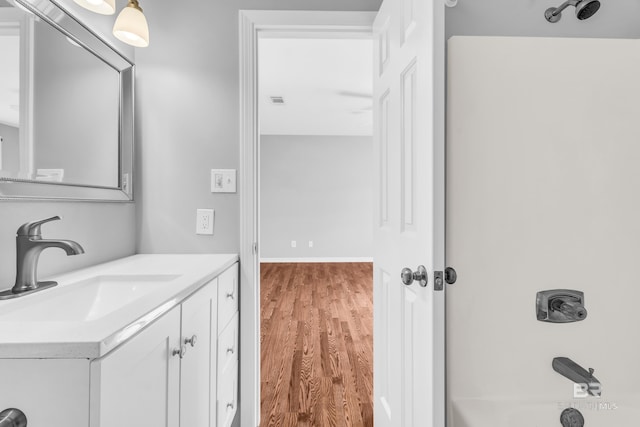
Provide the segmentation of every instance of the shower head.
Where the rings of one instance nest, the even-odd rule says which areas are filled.
[[[558,7],[557,8],[551,7],[545,11],[545,17],[548,22],[554,23],[560,20],[562,11],[569,6],[574,6],[576,9],[576,17],[580,20],[584,20],[589,18],[595,14],[600,8],[600,0],[568,0]]]
[[[576,15],[579,20],[584,20],[589,18],[595,14],[599,10],[600,6],[600,1],[596,0],[584,0],[579,2],[576,6]]]

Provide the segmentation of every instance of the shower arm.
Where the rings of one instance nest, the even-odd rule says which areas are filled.
[[[563,10],[570,6],[577,6],[577,4],[581,1],[579,0],[567,0],[553,11],[550,16],[556,16],[560,14]]]

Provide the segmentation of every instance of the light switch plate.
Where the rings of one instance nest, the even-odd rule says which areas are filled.
[[[196,234],[207,235],[213,235],[214,217],[215,213],[213,209],[197,209],[196,222]]]
[[[211,169],[211,193],[236,193],[236,169]]]

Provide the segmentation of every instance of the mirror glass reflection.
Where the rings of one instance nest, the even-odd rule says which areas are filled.
[[[120,98],[120,76],[119,71],[47,22],[5,0],[0,0],[0,54],[2,58],[0,71],[0,180],[20,180],[114,188],[119,187],[120,140],[119,136]]]

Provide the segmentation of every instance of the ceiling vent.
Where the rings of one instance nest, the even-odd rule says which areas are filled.
[[[270,96],[270,100],[273,105],[284,105],[285,103],[284,98],[281,96]]]

